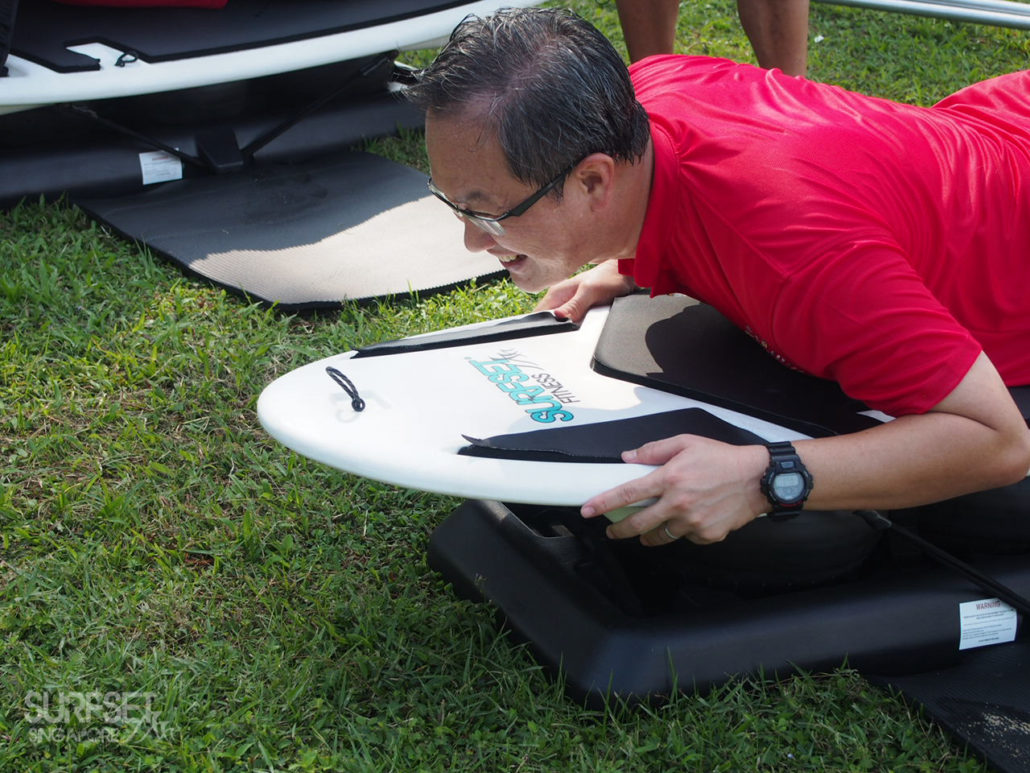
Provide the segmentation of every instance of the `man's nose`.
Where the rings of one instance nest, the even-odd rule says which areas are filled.
[[[485,251],[496,244],[494,237],[475,225],[468,221],[463,219],[464,233],[464,242],[466,249],[472,252]]]

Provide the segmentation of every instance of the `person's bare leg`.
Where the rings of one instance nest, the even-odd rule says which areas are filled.
[[[673,53],[678,12],[678,0],[615,0],[630,59],[634,62],[651,55]]]
[[[807,65],[809,0],[737,0],[738,12],[742,26],[751,43],[760,66],[767,68],[778,68],[789,75],[805,75]]]

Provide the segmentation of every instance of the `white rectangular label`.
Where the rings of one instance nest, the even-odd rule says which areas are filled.
[[[183,173],[182,161],[175,156],[164,151],[140,152],[139,157],[143,184],[148,185],[160,182],[182,179]]]
[[[1017,614],[1015,609],[997,598],[961,603],[959,606],[961,634],[959,648],[961,650],[1001,643],[1015,641],[1017,625]]]

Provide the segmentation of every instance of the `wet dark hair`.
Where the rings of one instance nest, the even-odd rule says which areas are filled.
[[[429,114],[459,116],[464,114],[496,133],[513,175],[522,182],[542,186],[588,154],[602,151],[619,161],[635,161],[643,155],[649,138],[649,118],[636,98],[625,63],[608,40],[595,27],[571,12],[554,9],[504,9],[485,18],[469,16],[460,23],[435,61],[420,73],[416,83],[406,91],[408,100]]]

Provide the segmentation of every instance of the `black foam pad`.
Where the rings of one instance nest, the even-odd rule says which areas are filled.
[[[815,437],[858,431],[881,423],[859,412],[868,408],[844,394],[837,384],[787,368],[768,355],[763,348],[713,308],[682,296],[649,297],[636,295],[616,300],[597,345],[593,366],[601,374],[700,400],[761,418]]]

